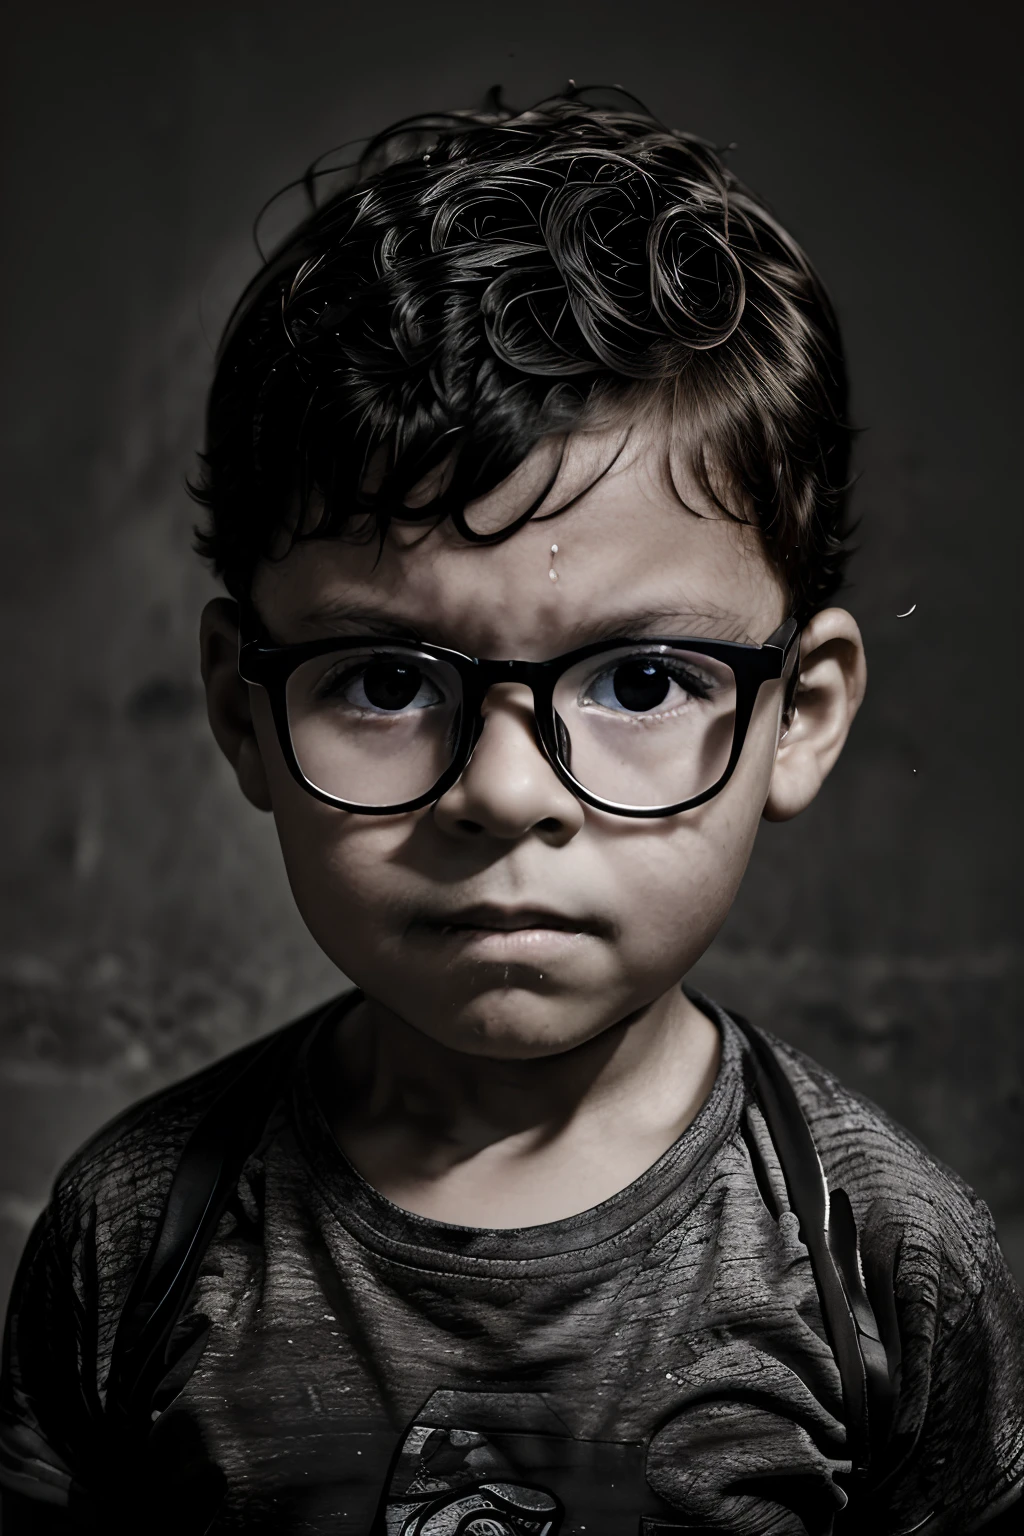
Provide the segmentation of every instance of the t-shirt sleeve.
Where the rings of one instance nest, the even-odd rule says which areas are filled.
[[[879,1490],[888,1530],[901,1533],[919,1529],[928,1536],[977,1531],[1014,1501],[1024,1488],[1024,1300],[1001,1253],[990,1212],[972,1195],[961,1203],[953,1233],[940,1222],[932,1242],[903,1241],[895,1281],[903,1358],[887,1475]]]
[[[17,1272],[7,1314],[0,1379],[0,1485],[4,1499],[4,1532],[16,1527],[14,1511],[35,1505],[46,1528],[62,1529],[56,1518],[71,1503],[76,1465],[85,1457],[90,1419],[89,1392],[82,1370],[89,1357],[89,1316],[73,1276],[74,1257],[61,1240],[58,1221],[52,1205],[43,1213],[31,1234]]]

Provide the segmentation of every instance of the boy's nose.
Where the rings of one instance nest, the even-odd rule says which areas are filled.
[[[433,807],[438,826],[452,836],[473,837],[482,833],[511,842],[534,830],[552,844],[567,843],[584,824],[584,806],[556,775],[537,743],[532,693],[524,684],[498,684],[490,689],[482,705],[483,729],[470,761],[459,780]]]

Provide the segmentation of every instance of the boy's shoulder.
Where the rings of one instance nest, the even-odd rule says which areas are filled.
[[[887,1290],[899,1341],[898,1391],[888,1453],[895,1468],[888,1495],[895,1528],[917,1529],[923,1511],[934,1511],[937,1531],[973,1529],[1018,1495],[1024,1475],[1024,1297],[1007,1267],[988,1207],[963,1180],[869,1099],[843,1086],[834,1075],[795,1048],[773,1038],[806,1117],[831,1190],[846,1190],[856,1220],[865,1275],[884,1326]]]
[[[156,1225],[176,1166],[192,1132],[232,1077],[251,1059],[258,1045],[255,1041],[129,1105],[87,1139],[62,1166],[55,1178],[48,1214],[57,1242],[72,1248],[82,1227],[94,1211],[97,1241],[115,1233],[119,1248],[140,1249]]]
[[[991,1214],[983,1201],[959,1175],[935,1156],[912,1134],[867,1097],[843,1085],[837,1077],[799,1049],[775,1037],[769,1037],[792,1082],[810,1128],[830,1187],[847,1192],[864,1241],[898,1259],[894,1266],[906,1285],[919,1285],[928,1275],[931,1289],[941,1277],[946,1303],[968,1305],[985,1287],[993,1265],[1003,1266]]]
[[[88,1227],[98,1248],[115,1248],[123,1263],[133,1251],[140,1259],[159,1220],[175,1172],[191,1136],[221,1097],[278,1044],[285,1048],[289,1037],[298,1042],[322,1013],[322,1007],[231,1052],[212,1063],[134,1102],[94,1133],[64,1164],[56,1176],[47,1215],[55,1241],[66,1250],[73,1249],[84,1228]],[[284,1088],[284,1079],[277,1078],[276,1088]]]

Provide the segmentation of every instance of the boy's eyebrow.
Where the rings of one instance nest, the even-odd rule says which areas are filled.
[[[683,612],[679,605],[665,607],[627,610],[605,615],[599,619],[581,618],[566,631],[566,647],[620,637],[639,638],[657,634],[711,638],[753,645],[762,643],[749,634],[742,620],[732,613],[713,607]],[[304,616],[303,625],[336,634],[342,629],[350,634],[365,634],[421,642],[430,640],[426,628],[398,618],[379,609],[358,607],[339,601],[328,603]]]
[[[327,603],[305,614],[300,621],[301,627],[325,632],[326,638],[342,629],[354,634],[380,635],[422,642],[426,637],[419,627],[402,621],[380,610],[359,607],[341,601]]]
[[[582,619],[569,633],[578,634],[580,643],[622,637],[637,638],[658,635],[726,640],[749,644],[759,644],[757,640],[749,635],[742,620],[736,614],[712,607],[699,610],[683,610],[677,605],[660,608],[635,609],[609,614],[595,620]]]

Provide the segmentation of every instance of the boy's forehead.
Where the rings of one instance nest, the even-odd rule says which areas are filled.
[[[764,555],[758,531],[707,506],[696,487],[676,482],[686,506],[649,454],[636,451],[590,484],[585,458],[576,467],[584,494],[553,517],[540,514],[502,543],[469,544],[451,524],[393,523],[381,549],[378,539],[300,540],[285,558],[259,567],[253,589],[254,603],[276,639],[289,642],[344,631],[393,628],[479,655],[544,656],[614,631],[687,632],[760,643],[787,614],[784,587]],[[501,527],[515,516],[536,467],[528,463],[518,477],[472,507],[467,520],[473,528]],[[571,480],[555,487],[547,505],[558,507],[578,493]],[[596,462],[601,445],[587,444],[589,462]]]

